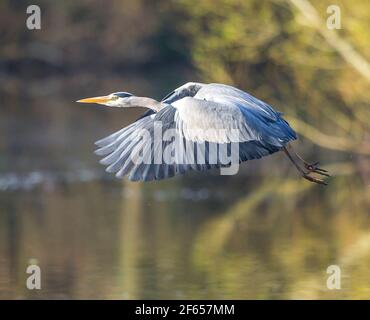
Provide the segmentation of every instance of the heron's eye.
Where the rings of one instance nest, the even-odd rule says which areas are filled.
[[[114,94],[114,95],[119,97],[122,98],[126,98],[131,96],[133,95],[127,92],[116,92],[112,94]]]
[[[119,97],[115,95],[114,94],[111,98],[111,100],[117,100]]]

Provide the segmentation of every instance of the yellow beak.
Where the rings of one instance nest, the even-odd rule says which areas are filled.
[[[101,96],[97,97],[93,97],[89,98],[81,99],[75,102],[82,103],[92,103],[103,104],[111,100],[112,99],[108,96]]]

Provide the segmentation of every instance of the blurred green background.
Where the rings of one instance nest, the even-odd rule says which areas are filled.
[[[0,1],[0,289],[0,298],[14,298],[191,299],[370,299],[370,66],[370,1],[364,1],[335,0],[341,11],[342,30],[328,30],[325,25],[331,1],[305,0],[158,0],[6,1]],[[73,103],[80,98],[123,91],[159,99],[186,81],[216,82],[232,84],[264,100],[282,112],[301,137],[293,146],[307,159],[319,161],[333,175],[327,188],[302,180],[282,153],[243,164],[238,176],[219,176],[217,172],[189,174],[166,181],[147,183],[120,181],[105,173],[93,151],[93,142],[132,122],[144,110],[119,110]],[[42,289],[30,291],[25,286],[27,265],[35,261],[42,269]],[[26,7],[38,3],[42,12],[42,29],[30,31],[26,27]],[[341,290],[328,290],[326,268],[332,264],[340,266],[342,273]]]

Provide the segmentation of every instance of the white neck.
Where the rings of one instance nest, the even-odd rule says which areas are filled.
[[[133,107],[142,107],[146,108],[151,109],[157,112],[161,110],[162,108],[166,106],[166,104],[161,103],[154,99],[146,97],[139,97],[133,96],[129,98],[129,105]]]

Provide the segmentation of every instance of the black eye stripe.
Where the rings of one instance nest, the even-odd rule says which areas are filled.
[[[127,92],[117,92],[115,93],[114,94],[114,95],[119,97],[122,98],[129,97],[133,95]]]

